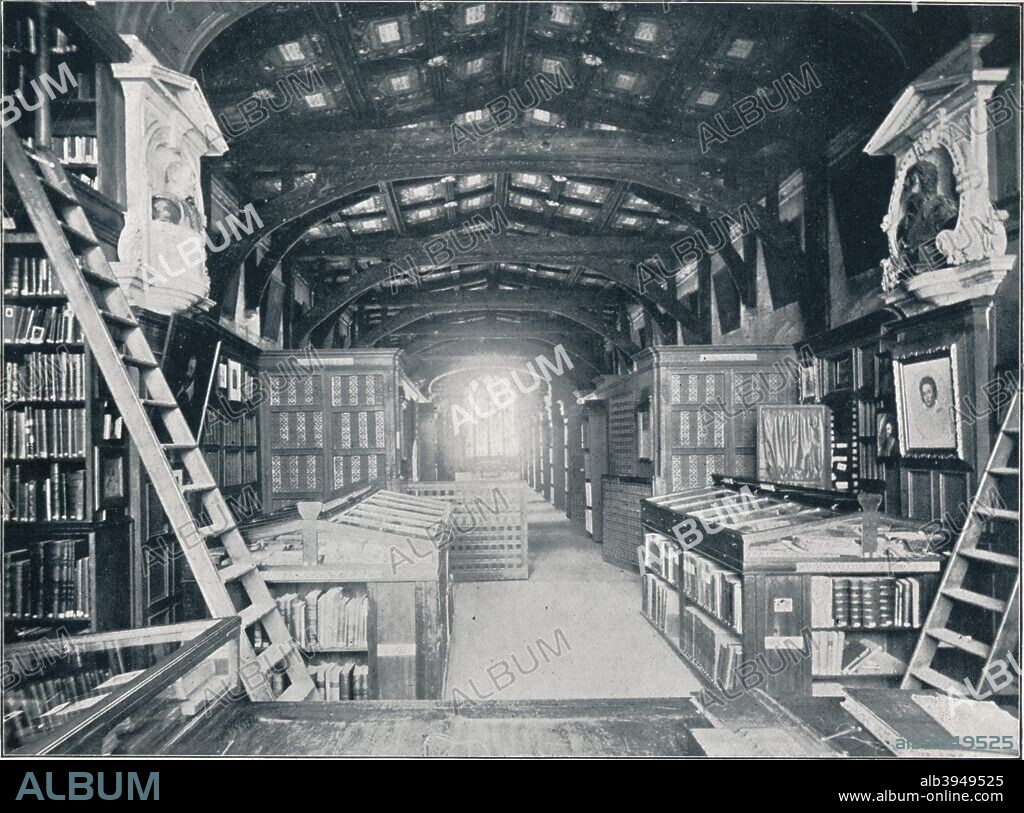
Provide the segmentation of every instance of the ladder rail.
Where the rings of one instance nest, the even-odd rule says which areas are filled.
[[[929,635],[929,630],[945,630],[952,610],[952,602],[964,579],[972,558],[967,554],[976,548],[986,521],[981,518],[996,482],[994,471],[1006,469],[1013,444],[1012,438],[1020,436],[1013,430],[1019,430],[1021,390],[1017,389],[997,436],[969,508],[965,523],[950,554],[950,559],[940,581],[937,592],[911,656],[901,683],[902,689],[914,689],[921,681],[914,671],[931,671],[932,660],[938,648],[938,638]],[[1016,611],[1020,577],[1018,568],[1015,574],[1010,596],[1006,602],[1001,602],[1000,619],[992,646],[984,661],[983,673],[998,656],[996,646],[1010,629],[1007,622],[1009,614]]]
[[[221,493],[120,286],[59,161],[41,150],[30,157],[13,131],[8,129],[3,134],[7,168],[30,220],[57,273],[75,315],[168,518],[178,538],[212,616],[239,615],[256,607],[271,607],[252,621],[261,623],[277,652],[284,651],[291,685],[289,697],[307,696],[314,687],[309,673],[263,579],[256,567]],[[193,484],[210,486],[199,498],[212,523],[206,530],[219,535],[236,568],[223,577],[209,556],[204,534],[199,527],[146,408],[158,410],[164,426]],[[253,700],[273,700],[265,666],[275,666],[255,654],[244,628],[240,634],[240,673],[247,692]],[[168,403],[168,407],[145,406],[129,374],[123,352],[117,348],[108,320],[133,360],[140,362],[138,375],[150,400]],[[251,604],[237,611],[224,583],[238,580]],[[69,231],[87,245],[80,253],[84,270],[69,241]],[[46,190],[57,191],[64,221],[58,215]],[[94,293],[84,278],[88,276],[104,285]]]

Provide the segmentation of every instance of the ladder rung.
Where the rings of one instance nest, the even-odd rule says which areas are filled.
[[[270,645],[257,656],[257,662],[263,671],[268,671],[289,657],[290,648],[284,644],[278,643]]]
[[[972,591],[962,588],[947,588],[942,591],[944,595],[953,600],[961,603],[965,603],[980,607],[987,610],[998,613],[1004,613],[1006,609],[1006,605],[1004,601]]]
[[[927,667],[915,667],[911,670],[912,676],[929,685],[951,694],[966,694],[964,683],[959,683],[954,679]]]
[[[138,322],[132,318],[123,317],[112,313],[103,309],[99,309],[99,313],[104,320],[113,325],[119,328],[126,329],[139,328]]]
[[[1017,568],[1019,564],[1019,559],[1015,556],[977,548],[961,550],[959,553],[966,557],[999,565],[1013,568]]]
[[[61,221],[60,225],[74,248],[76,244],[79,248],[83,247],[90,248],[99,247],[99,242],[95,239],[79,231],[65,222]]]
[[[1015,476],[1019,477],[1020,471],[1019,469],[1010,467],[994,467],[989,470],[992,475],[999,476]]]
[[[1019,434],[1019,427],[1013,426],[1007,426],[1002,429],[1003,434],[1011,435],[1016,436]]]
[[[211,491],[217,488],[216,483],[189,483],[181,486],[182,493],[193,493]]]
[[[254,571],[256,566],[251,562],[244,562],[230,565],[217,571],[222,582],[226,583],[237,580]]]
[[[153,369],[157,368],[159,365],[155,362],[145,360],[132,357],[122,353],[122,360],[125,365],[131,367],[144,370]]]
[[[987,658],[991,651],[991,646],[965,635],[959,634],[944,628],[926,629],[926,634],[933,638],[963,651],[982,658]]]
[[[251,605],[238,613],[243,628],[248,628],[269,614],[277,610],[277,604],[273,602],[263,605]]]
[[[221,536],[237,529],[238,526],[233,523],[225,526],[208,526],[196,529],[201,536],[207,539]]]
[[[987,506],[977,506],[976,513],[985,518],[1014,522],[1019,522],[1019,512],[1017,511],[996,508]]]
[[[177,409],[179,405],[175,402],[171,401],[162,401],[154,399],[140,399],[140,401],[144,407],[151,408],[168,410]]]
[[[73,191],[69,192],[62,188],[57,184],[44,176],[40,175],[40,181],[45,191],[59,203],[74,205],[81,205]]]
[[[80,268],[81,273],[87,280],[99,285],[109,288],[114,288],[119,287],[119,283],[117,279],[95,271],[83,265]]]
[[[315,687],[307,687],[293,682],[276,700],[286,702],[301,702],[306,700],[314,691]]]
[[[165,452],[182,451],[189,451],[198,448],[197,444],[193,443],[165,443],[161,445]]]

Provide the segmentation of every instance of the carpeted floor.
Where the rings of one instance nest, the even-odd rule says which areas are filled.
[[[567,518],[531,491],[529,525],[530,577],[525,581],[458,583],[455,587],[454,629],[445,699],[463,703],[489,700],[678,697],[696,694],[701,684],[640,614],[639,576],[602,562],[600,546],[572,527]]]

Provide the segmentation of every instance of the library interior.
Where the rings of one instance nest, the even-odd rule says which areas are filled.
[[[197,2],[4,2],[3,360],[4,752],[11,755],[913,757],[1020,756],[1020,40],[1019,7],[985,5],[422,2]]]

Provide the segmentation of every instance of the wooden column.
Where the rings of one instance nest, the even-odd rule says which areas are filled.
[[[822,159],[807,163],[803,171],[804,183],[804,212],[805,244],[804,271],[801,282],[801,301],[807,335],[813,335],[827,329],[830,321],[829,309],[830,299],[830,271],[828,247],[828,182],[827,165]]]

